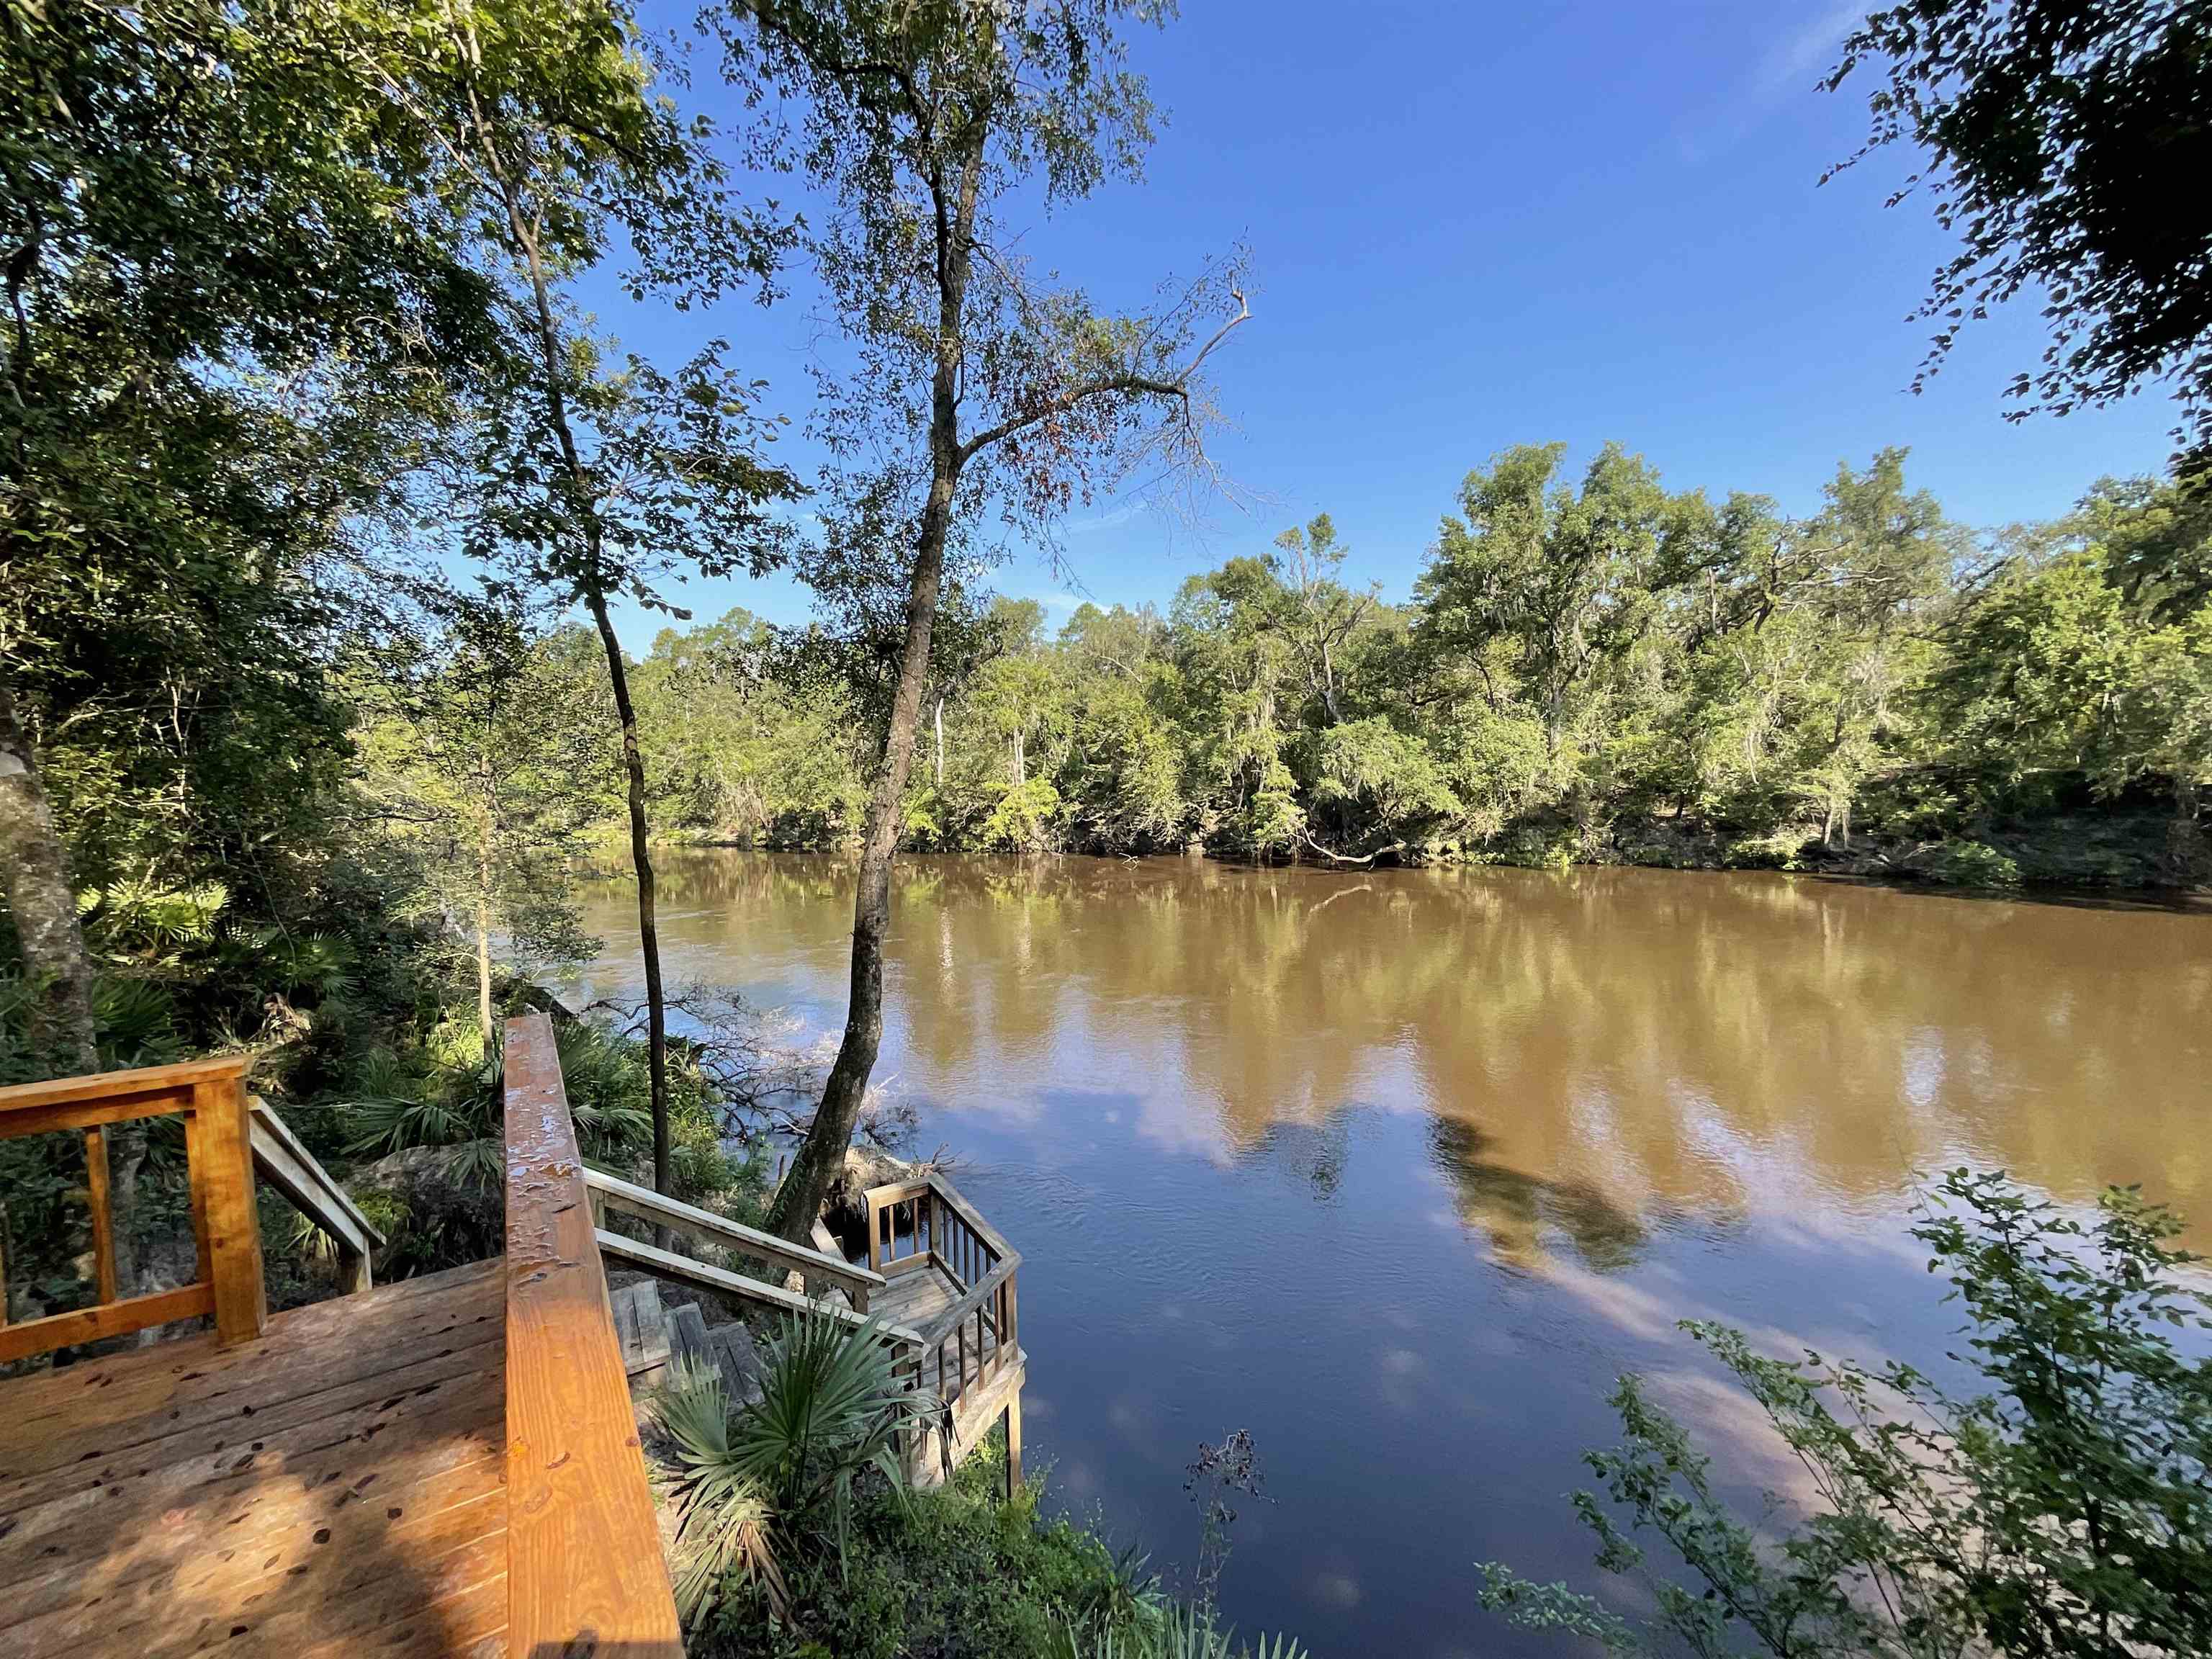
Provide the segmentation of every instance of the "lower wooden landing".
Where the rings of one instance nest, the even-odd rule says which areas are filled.
[[[1025,1379],[1026,1354],[1018,1347],[1003,1350],[995,1328],[987,1316],[979,1336],[972,1319],[966,1322],[965,1347],[956,1339],[944,1347],[942,1366],[934,1346],[922,1358],[921,1384],[951,1407],[950,1462],[956,1467],[965,1459],[1010,1407],[1018,1413],[1019,1395]],[[951,1309],[962,1294],[959,1285],[934,1264],[902,1273],[870,1297],[870,1311],[890,1323],[923,1331]],[[921,1485],[934,1485],[943,1479],[947,1449],[939,1446],[940,1431],[934,1429],[924,1432],[909,1459],[909,1474]]]
[[[870,1296],[869,1311],[888,1323],[900,1325],[919,1332],[951,1307],[963,1292],[948,1274],[933,1264],[918,1267],[891,1278],[884,1287]]]
[[[507,1597],[502,1263],[495,1260],[271,1316],[261,1340],[218,1351],[211,1335],[173,1341],[0,1384],[0,1659],[60,1654],[151,1659],[215,1650],[257,1659],[319,1659],[328,1655],[494,1656],[503,1653]]]

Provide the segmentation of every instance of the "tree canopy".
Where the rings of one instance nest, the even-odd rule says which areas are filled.
[[[1870,59],[1882,63],[1886,79],[1870,93],[1868,144],[1845,165],[1899,141],[1915,144],[1927,157],[1894,198],[1924,191],[1940,222],[1960,237],[1959,252],[1936,271],[1920,312],[1937,327],[1915,389],[1942,364],[1964,325],[2026,292],[2039,295],[2052,334],[2040,368],[2017,374],[2009,392],[2023,404],[2013,418],[2042,409],[2056,413],[2113,402],[2157,380],[2170,380],[2183,404],[2178,437],[2197,447],[2212,442],[2212,204],[2188,182],[2212,173],[2212,15],[2191,0],[1919,0],[1871,11],[1850,34],[1825,84],[1833,91]]]

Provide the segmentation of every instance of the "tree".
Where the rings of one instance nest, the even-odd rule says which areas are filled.
[[[319,20],[287,3],[161,0],[130,7],[53,0],[0,11],[0,798],[8,896],[26,973],[40,991],[39,1067],[51,1073],[94,1067],[94,978],[71,887],[100,888],[127,852],[144,880],[233,860],[261,909],[277,908],[284,836],[329,804],[344,727],[321,686],[325,596],[315,574],[351,558],[354,521],[384,508],[450,388],[471,385],[489,343],[484,285],[422,209],[423,157],[379,122],[380,100],[353,64],[323,51]],[[118,1285],[137,1289],[133,1221],[145,1127],[125,1123],[108,1132]]]
[[[671,1182],[665,1000],[659,951],[647,785],[627,659],[612,625],[609,602],[621,593],[667,610],[655,586],[671,574],[765,569],[775,560],[781,534],[766,506],[798,492],[789,476],[757,458],[773,428],[751,410],[760,382],[742,382],[724,362],[726,344],[714,341],[672,375],[635,356],[614,369],[564,307],[560,284],[623,240],[636,256],[630,289],[665,292],[684,307],[743,279],[768,280],[781,237],[773,224],[734,202],[703,122],[687,124],[653,94],[627,9],[599,0],[475,0],[474,3],[386,12],[352,35],[362,56],[405,55],[407,73],[386,78],[390,95],[443,163],[441,198],[459,234],[474,236],[513,323],[507,382],[456,455],[458,493],[471,504],[466,540],[479,556],[511,558],[532,580],[588,611],[601,642],[627,775],[629,830],[647,988],[657,1189]]]
[[[1223,839],[1261,858],[1292,850],[1307,836],[1308,816],[1285,755],[1295,731],[1297,664],[1279,624],[1283,593],[1277,575],[1264,560],[1241,556],[1182,584],[1170,614],[1182,708],[1201,836]]]
[[[1048,640],[1030,605],[984,605],[972,554],[940,602],[923,706],[942,735],[942,771],[926,766],[902,798],[902,834],[942,849],[1019,846],[1130,854],[1203,844],[1256,858],[1658,861],[1954,869],[1944,843],[2002,835],[2055,878],[2167,881],[2202,867],[2198,812],[2212,750],[2203,496],[2191,478],[2105,482],[2066,520],[1970,537],[1911,479],[1901,449],[1833,472],[1818,513],[1792,518],[1763,494],[1670,495],[1632,461],[1579,488],[1539,487],[1518,537],[1492,473],[1476,474],[1480,525],[1455,518],[1412,605],[1373,601],[1332,575],[1307,580],[1310,611],[1285,574],[1285,556],[1235,558],[1184,581],[1167,614],[1084,605]],[[693,825],[717,822],[706,800],[729,801],[732,833],[841,847],[864,820],[866,730],[886,722],[904,643],[905,570],[890,519],[833,513],[837,562],[814,567],[822,616],[807,631],[734,645],[712,628],[670,635],[643,723]],[[2067,817],[2106,815],[2092,860]],[[1317,614],[1332,630],[1327,665],[1309,631]],[[2175,807],[2162,824],[2141,809],[2160,798]],[[1361,606],[1349,633],[1327,622]]]
[[[2100,480],[2081,503],[2081,532],[2105,550],[2106,559],[2128,604],[2142,610],[2151,622],[2161,624],[2179,622],[2212,603],[2212,458],[2184,458],[2168,479]]]
[[[40,781],[38,757],[17,712],[12,690],[0,679],[0,862],[4,862],[9,908],[21,957],[32,977],[29,1037],[33,1057],[57,1073],[97,1070],[90,978],[65,852]]]
[[[198,706],[197,659],[164,659],[152,636],[195,631],[195,599],[238,592],[249,574],[281,609],[301,551],[380,492],[425,412],[419,368],[433,358],[463,381],[483,343],[482,286],[410,202],[422,158],[377,126],[374,98],[350,66],[317,51],[315,25],[291,6],[169,0],[130,8],[58,0],[0,9],[0,260],[7,305],[0,332],[0,750],[5,750],[8,884],[27,971],[45,990],[54,1068],[88,1066],[90,967],[66,906],[72,863],[46,807],[40,737],[61,699],[72,714],[129,708],[131,669],[157,669],[179,709]],[[202,753],[206,721],[173,721],[179,745]],[[118,657],[112,684],[86,670],[108,653]],[[257,463],[279,453],[296,470],[263,473]]]
[[[1141,80],[1125,68],[1121,21],[1151,12],[1121,0],[1058,0],[1019,9],[983,0],[918,8],[845,4],[834,0],[739,0],[722,20],[729,75],[752,95],[788,92],[803,100],[802,160],[836,203],[813,246],[820,274],[855,350],[854,376],[829,392],[822,433],[847,465],[838,492],[866,503],[874,528],[903,543],[904,628],[860,846],[849,1003],[843,1037],[814,1120],[775,1201],[772,1224],[788,1237],[805,1238],[842,1160],[880,1042],[890,876],[955,528],[992,502],[1013,523],[1043,529],[1061,507],[1147,460],[1201,474],[1206,408],[1198,375],[1214,349],[1248,316],[1232,267],[1216,270],[1158,313],[1125,317],[1100,313],[1079,289],[1036,286],[1010,247],[1002,205],[1034,183],[1049,203],[1080,198],[1111,169],[1133,172],[1149,135],[1151,110]]]
[[[423,898],[446,928],[469,939],[475,973],[479,1034],[488,1055],[495,1048],[493,949],[496,933],[527,960],[570,961],[589,954],[563,861],[601,803],[605,749],[592,739],[599,711],[578,678],[576,656],[538,631],[519,597],[494,589],[482,597],[434,595],[426,636],[380,687],[368,688],[368,714],[359,738],[364,783],[374,817],[411,854]]]
[[[1304,530],[1294,526],[1275,538],[1281,556],[1273,562],[1284,580],[1289,603],[1286,624],[1315,694],[1332,726],[1346,719],[1339,700],[1343,653],[1362,623],[1378,600],[1375,587],[1357,594],[1344,587],[1339,575],[1350,550],[1338,541],[1333,520],[1325,513],[1316,515]]]
[[[1654,619],[1650,582],[1668,524],[1668,501],[1648,465],[1611,444],[1591,463],[1579,490],[1553,486],[1565,445],[1510,449],[1467,478],[1460,495],[1464,517],[1447,517],[1415,592],[1428,648],[1469,663],[1484,673],[1494,645],[1507,648],[1504,665],[1540,720],[1547,767],[1557,770],[1566,758],[1576,722],[1600,673],[1620,660]]]
[[[2203,783],[2212,780],[2212,730],[2205,721],[2212,700],[2212,605],[2199,609],[2194,618],[2159,626],[2130,606],[2111,572],[2106,549],[2094,545],[2063,554],[2037,567],[2011,568],[1970,605],[1960,623],[1954,653],[1931,678],[1928,697],[1951,755],[1994,805],[2046,805],[2058,789],[2084,781],[2098,796],[2114,796],[2148,776],[2169,781],[2181,820],[2192,823]]]
[[[665,628],[633,677],[648,770],[659,787],[654,810],[664,827],[698,830],[719,840],[810,844],[832,843],[858,823],[861,803],[856,719],[849,695],[831,674],[797,672],[799,655],[787,635],[740,609],[686,631]]]
[[[1960,250],[1936,272],[1919,313],[1938,325],[1914,390],[1942,365],[1963,325],[2033,286],[2045,292],[2053,333],[2040,369],[2016,376],[2009,392],[2025,404],[2007,417],[2109,404],[2154,379],[2172,379],[2184,407],[2179,437],[2200,446],[2212,441],[2212,203],[2184,181],[2212,175],[2212,17],[2201,4],[2153,0],[1915,0],[1872,12],[1850,35],[1823,85],[1834,91],[1868,58],[1886,60],[1887,79],[1869,94],[1870,136],[1844,167],[1901,139],[1919,146],[1929,160],[1891,202],[1925,184],[1940,223],[1960,234]]]

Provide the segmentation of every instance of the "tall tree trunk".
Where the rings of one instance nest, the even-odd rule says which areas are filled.
[[[604,648],[623,736],[632,859],[637,886],[640,939],[647,997],[650,1094],[653,1141],[653,1179],[656,1191],[669,1192],[672,1180],[672,1143],[667,1094],[665,1000],[657,936],[656,884],[650,852],[646,781],[635,714],[628,683],[626,662],[611,624],[604,593],[594,587],[586,597]]]
[[[899,823],[899,810],[915,748],[921,696],[942,575],[943,554],[955,479],[950,473],[932,485],[910,582],[900,672],[876,780],[866,813],[857,878],[848,1011],[843,1036],[816,1114],[778,1191],[769,1217],[769,1229],[794,1242],[805,1243],[829,1191],[841,1170],[879,1048],[882,1027],[883,946],[888,927],[890,881]]]
[[[475,929],[477,951],[477,1000],[483,1052],[488,1058],[492,1052],[494,1042],[490,948],[490,902],[491,865],[490,827],[488,820],[479,838],[478,854],[479,886],[476,906]]]
[[[99,1069],[90,964],[86,954],[64,847],[57,831],[42,786],[36,753],[21,724],[10,685],[0,677],[0,871],[30,993],[28,1032],[33,1057],[49,1077],[89,1073]],[[135,1226],[137,1180],[147,1151],[144,1122],[127,1121],[111,1126],[103,1135],[108,1161],[111,1227],[118,1292],[127,1297],[141,1291]]]
[[[580,586],[603,645],[623,737],[633,863],[638,887],[641,949],[647,994],[649,1085],[653,1139],[653,1179],[656,1190],[667,1192],[672,1180],[672,1146],[666,1080],[665,1003],[658,946],[654,875],[649,853],[645,775],[623,654],[611,623],[606,603],[603,535],[592,476],[582,461],[568,414],[560,334],[538,234],[513,184],[502,177],[501,189],[514,246],[524,254],[532,287],[549,423],[556,439],[569,495],[583,533],[589,578]]]
[[[941,695],[936,701],[934,714],[935,744],[935,782],[941,790],[944,781],[945,763],[945,750],[943,717],[945,699]]]
[[[954,499],[963,461],[958,427],[958,393],[963,356],[964,296],[972,265],[972,232],[985,134],[978,128],[963,160],[955,203],[940,216],[936,267],[940,294],[929,430],[931,484],[917,531],[899,670],[876,780],[866,811],[857,875],[848,1004],[843,1036],[816,1114],[773,1202],[769,1229],[794,1242],[805,1243],[842,1164],[879,1049],[882,1028],[883,945],[888,926],[890,882],[902,799],[913,762]]]
[[[94,1072],[97,1067],[89,963],[85,953],[65,848],[58,835],[43,791],[36,755],[20,720],[10,685],[0,678],[0,869],[30,991],[29,1033],[33,1053],[52,1075]]]

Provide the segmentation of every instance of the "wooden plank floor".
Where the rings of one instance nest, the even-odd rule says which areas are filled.
[[[922,1331],[952,1307],[963,1293],[945,1270],[933,1265],[893,1278],[886,1288],[871,1296],[870,1309],[889,1322]],[[967,1323],[968,1340],[967,1359],[971,1370],[991,1370],[993,1383],[1008,1370],[1019,1370],[1026,1357],[1018,1349],[1004,1364],[1000,1364],[998,1332],[987,1317],[983,1326],[981,1352],[977,1352],[975,1329],[971,1316]],[[966,1393],[975,1387],[976,1378],[970,1375],[964,1390],[958,1372],[959,1342],[951,1341],[946,1352],[945,1398],[963,1413],[973,1405],[987,1404],[992,1416],[1004,1406],[1003,1390],[992,1388],[990,1401],[966,1399]],[[924,1376],[934,1386],[938,1375],[933,1351],[925,1367]]]
[[[0,1384],[0,1659],[58,1654],[151,1659],[217,1650],[242,1659],[320,1659],[329,1655],[493,1656],[503,1653],[507,1608],[503,1275],[496,1260],[276,1315],[260,1340],[218,1351],[211,1335],[166,1343]]]
[[[885,1287],[870,1297],[870,1311],[888,1322],[919,1331],[951,1306],[962,1292],[942,1268],[931,1265],[892,1278]]]

